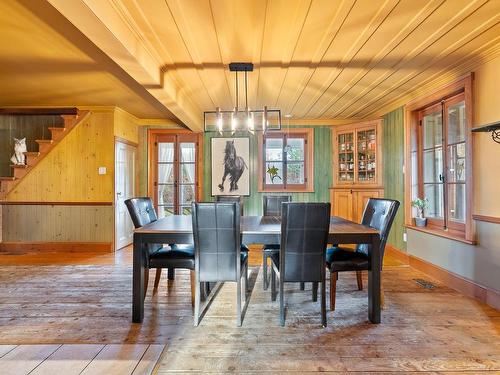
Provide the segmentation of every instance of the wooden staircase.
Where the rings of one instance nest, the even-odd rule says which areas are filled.
[[[42,160],[52,149],[80,123],[88,117],[90,113],[89,111],[77,111],[77,115],[60,115],[64,120],[64,127],[50,127],[51,139],[44,139],[35,141],[38,145],[38,152],[31,151],[25,152],[26,160],[26,165],[11,165],[13,172],[13,176],[0,177],[0,200],[5,200],[10,191]]]

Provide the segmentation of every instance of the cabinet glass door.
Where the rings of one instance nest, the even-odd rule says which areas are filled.
[[[372,182],[376,180],[376,133],[375,129],[367,129],[369,130],[357,131],[357,180],[360,182]]]
[[[338,142],[338,180],[342,182],[348,182],[354,180],[354,133],[352,132],[338,134],[337,144]]]

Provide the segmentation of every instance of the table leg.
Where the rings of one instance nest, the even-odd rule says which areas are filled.
[[[372,323],[376,324],[380,323],[381,319],[380,289],[381,283],[381,269],[380,244],[380,239],[378,234],[372,236],[371,261],[371,270],[368,271],[368,301],[369,319]]]
[[[133,290],[132,313],[132,321],[135,323],[142,323],[144,314],[144,278],[146,270],[145,269],[143,249],[145,245],[142,241],[140,234],[134,234],[133,255]]]

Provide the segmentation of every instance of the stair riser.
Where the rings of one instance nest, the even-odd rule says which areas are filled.
[[[14,177],[18,179],[20,179],[26,175],[29,169],[27,168],[14,168]]]
[[[72,115],[62,115],[60,116],[64,119],[64,123],[66,128],[70,128],[75,124],[77,120],[76,116]]]
[[[51,130],[51,139],[55,141],[58,141],[64,137],[65,130]]]
[[[52,150],[53,144],[54,143],[42,143],[40,144],[39,145],[39,151],[42,155],[42,153],[46,153],[50,151],[51,148]]]
[[[27,164],[28,166],[32,166],[36,164],[37,162],[38,156],[27,156],[26,158]]]

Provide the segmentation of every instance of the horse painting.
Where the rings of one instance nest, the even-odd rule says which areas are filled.
[[[249,169],[242,156],[237,156],[236,149],[234,144],[234,140],[228,140],[226,144],[224,152],[224,159],[223,163],[224,167],[224,170],[221,183],[218,186],[220,192],[224,192],[224,184],[227,176],[229,175],[230,187],[229,191],[232,192],[238,190],[238,184],[237,184],[243,173],[245,168]]]

